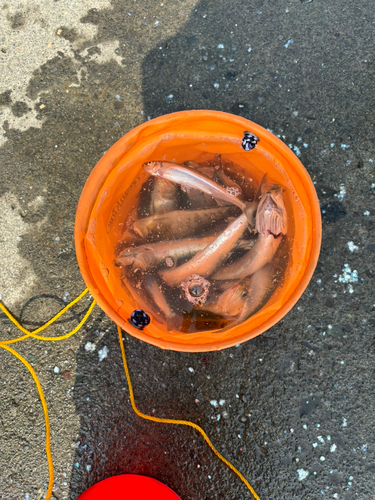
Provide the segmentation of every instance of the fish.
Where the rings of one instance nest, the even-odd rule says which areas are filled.
[[[245,321],[259,310],[269,299],[274,290],[277,279],[272,279],[274,271],[271,265],[266,265],[254,273],[247,282],[247,296],[241,312],[236,321],[236,324],[240,324]]]
[[[176,313],[172,310],[165,297],[161,288],[160,284],[154,276],[148,274],[145,278],[145,287],[152,299],[158,307],[162,312],[166,320],[167,327],[168,331],[175,329],[174,325],[177,323],[178,317]]]
[[[273,184],[269,184],[267,183],[262,186],[261,190],[262,194],[256,214],[255,227],[259,233],[263,233],[267,232],[272,233],[275,237],[281,234],[287,234],[287,214],[283,197],[281,185]]]
[[[193,209],[214,207],[219,205],[223,207],[224,203],[218,203],[218,200],[214,198],[205,192],[199,189],[183,186],[182,189],[186,194],[188,201],[189,207]],[[215,171],[213,167],[203,167],[191,161],[188,161],[181,165],[197,171],[201,174],[210,179],[214,179]]]
[[[159,213],[172,211],[177,209],[179,205],[178,195],[177,188],[176,184],[164,179],[156,177],[154,183],[153,189],[151,195],[151,199],[150,208],[149,212],[151,216]]]
[[[232,206],[218,207],[209,209],[195,210],[180,210],[158,214],[135,221],[131,227],[133,232],[144,238],[149,237],[159,237],[160,239],[177,238],[181,238],[189,236],[198,230],[202,231],[209,228],[229,216],[235,215],[237,208]]]
[[[213,313],[213,314],[223,316],[227,318],[231,318],[237,316],[242,312],[247,296],[247,289],[245,281],[241,281],[236,283],[219,296],[216,300],[203,305],[204,306],[196,306],[197,309]]]
[[[184,264],[174,269],[169,269],[159,272],[162,279],[170,286],[175,286],[180,284],[190,276],[196,274],[205,277],[210,276],[237,245],[248,224],[246,214],[242,215],[229,224],[227,228],[211,243],[203,250],[199,251],[194,257]]]
[[[164,323],[164,319],[163,314],[160,309],[156,305],[152,299],[146,295],[146,296],[140,281],[139,283],[142,288],[137,288],[125,274],[121,280],[122,286],[133,301],[137,309],[141,309],[151,316],[157,323],[162,324]]]
[[[144,170],[151,175],[163,178],[179,184],[184,188],[191,188],[200,190],[219,200],[235,205],[241,209],[247,216],[251,225],[254,226],[254,215],[255,211],[253,203],[246,202],[228,193],[224,188],[205,176],[194,170],[171,162],[157,161],[153,161],[143,164]]]
[[[282,234],[275,238],[274,235],[267,232],[259,234],[253,247],[243,256],[233,263],[219,270],[213,277],[214,280],[220,280],[243,279],[251,275],[271,261],[277,250],[282,240]]]
[[[278,278],[275,274],[273,266],[269,264],[256,271],[250,278],[244,280],[247,293],[240,313],[234,321],[229,323],[228,325],[218,331],[217,333],[222,333],[239,325],[248,319],[262,308],[268,301],[274,292],[278,282]]]
[[[231,196],[234,196],[243,199],[243,193],[242,189],[239,184],[234,181],[225,173],[223,169],[219,169],[221,170],[218,170],[216,176],[217,180],[226,190]]]
[[[133,268],[146,270],[165,262],[168,258],[172,260],[172,265],[176,265],[178,259],[191,257],[214,241],[218,234],[202,238],[186,238],[178,240],[173,240],[154,243],[134,247],[129,247],[119,253],[113,263],[117,266],[133,266]],[[242,240],[236,249],[248,250],[254,245],[255,239],[250,240]]]
[[[243,279],[247,276],[250,276],[272,260],[282,240],[283,236],[287,231],[287,213],[281,191],[280,185],[263,184],[262,189],[262,195],[257,212],[255,226],[259,233],[256,243],[250,251],[235,262],[218,271],[212,278],[216,280]]]

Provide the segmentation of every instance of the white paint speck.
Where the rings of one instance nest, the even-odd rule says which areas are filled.
[[[99,360],[100,362],[107,357],[109,350],[105,345],[102,349],[98,351]]]
[[[322,462],[325,461],[325,457],[323,456],[321,456],[320,458],[320,462],[321,460]]]
[[[370,215],[370,211],[366,210],[364,213],[365,216],[369,216]]]
[[[330,452],[332,452],[332,453],[336,451],[337,447],[336,444],[332,444],[330,448]]]
[[[218,44],[217,48],[220,49],[224,49],[224,45],[222,44]]]
[[[340,190],[339,194],[335,194],[334,196],[338,198],[338,199],[342,201],[344,197],[346,194],[346,189],[344,185],[345,184],[340,184]]]
[[[299,475],[298,479],[301,481],[306,478],[309,474],[309,472],[303,469],[297,469],[298,477]]]
[[[304,423],[303,427],[306,431],[307,428],[307,425],[305,424]]]
[[[251,52],[252,48],[250,47],[246,50],[249,52]]]
[[[154,25],[155,23],[155,26],[158,26],[160,23],[160,21],[156,20],[158,21],[155,21]]]
[[[210,403],[213,407],[217,408],[218,406],[218,404],[217,400],[211,400]]]
[[[297,146],[293,146],[293,149],[297,156],[300,156],[301,155],[301,151],[300,150]]]
[[[167,99],[172,99],[173,98],[173,94],[169,94],[167,97]]]
[[[349,145],[341,144],[341,148],[344,150],[348,149],[349,147]]]
[[[96,345],[94,343],[88,342],[85,345],[85,350],[88,352],[94,352],[96,348]]]
[[[60,240],[60,238],[59,237],[55,237],[55,242],[59,242]]]
[[[219,401],[219,405],[222,406],[227,402],[223,399],[220,399]]]
[[[316,448],[318,445],[318,443],[313,443],[313,447]]]
[[[87,471],[90,471],[91,469],[91,465],[87,465],[86,467]]]
[[[354,283],[358,282],[358,275],[357,270],[350,271],[352,270],[346,262],[343,269],[342,270],[342,274],[338,278],[339,281],[343,283]]]
[[[194,373],[194,369],[191,367],[189,367],[188,370],[192,373]]]
[[[343,422],[342,427],[347,427],[347,419],[343,417]]]
[[[325,442],[323,437],[322,436],[318,436],[317,438],[320,443],[324,444],[324,442]]]
[[[215,83],[213,84],[214,88],[218,89],[219,87],[219,83]]]
[[[292,44],[294,42],[293,39],[290,39],[290,41],[289,39],[285,45],[285,48],[288,48],[290,44]]]
[[[59,373],[60,369],[57,365],[54,369],[54,373],[57,373],[55,374]]]
[[[349,249],[351,252],[356,251],[358,251],[359,247],[356,245],[355,245],[353,241],[349,241],[347,244]]]

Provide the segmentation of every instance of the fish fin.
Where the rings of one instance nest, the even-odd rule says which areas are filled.
[[[246,203],[245,214],[248,220],[249,224],[252,229],[255,227],[255,215],[257,210],[258,202],[254,201],[252,202],[250,202]]]
[[[183,165],[193,169],[199,169],[200,165],[199,165],[196,163],[190,160],[189,160],[185,162],[184,163]]]
[[[260,196],[261,194],[261,190],[263,185],[266,181],[267,177],[267,171],[263,176],[259,184],[258,189],[255,196],[254,200],[256,201]]]

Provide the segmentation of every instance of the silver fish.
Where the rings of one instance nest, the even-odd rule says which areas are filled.
[[[256,216],[256,228],[259,232],[259,236],[253,248],[245,255],[234,263],[222,269],[215,274],[213,278],[219,280],[242,279],[255,273],[265,265],[271,261],[277,250],[287,229],[287,215],[282,195],[280,186],[276,185],[266,184],[262,186],[262,195]]]
[[[129,296],[130,296],[137,308],[141,309],[151,316],[157,323],[164,324],[164,318],[163,314],[159,308],[149,296],[144,293],[143,287],[138,289],[132,283],[130,279],[129,280],[127,276],[121,279],[122,285]]]
[[[248,319],[264,306],[274,292],[277,279],[273,280],[274,270],[271,265],[266,265],[253,274],[250,278],[245,280],[247,290],[247,294],[240,314],[235,321],[230,323],[219,331],[221,333],[235,327]]]
[[[143,167],[145,171],[151,175],[160,177],[171,181],[181,185],[187,188],[192,188],[200,190],[215,198],[237,206],[246,214],[249,220],[250,224],[254,225],[254,207],[250,204],[230,195],[224,188],[203,175],[194,170],[170,162],[156,161],[144,163]]]
[[[236,219],[210,244],[203,250],[197,253],[194,257],[184,264],[174,269],[170,269],[160,272],[162,279],[170,286],[174,286],[178,285],[192,275],[197,274],[205,277],[211,275],[215,270],[223,261],[238,243],[247,226],[248,222],[245,214],[242,215]]]
[[[271,261],[282,240],[282,234],[275,238],[273,234],[265,233],[259,234],[255,244],[245,255],[233,263],[219,270],[213,277],[214,280],[221,280],[242,279],[253,274],[258,270]]]
[[[189,200],[189,204],[192,209],[204,208],[208,208],[217,206],[219,205],[223,207],[224,203],[218,203],[218,200],[200,189],[182,186],[182,190],[187,193],[186,194]],[[183,166],[196,171],[208,178],[214,180],[215,171],[213,167],[203,167],[191,161],[186,161]]]
[[[238,324],[239,324],[246,320],[261,308],[266,302],[270,298],[270,294],[274,291],[275,286],[271,276],[275,273],[271,265],[266,265],[253,274],[249,280],[247,286],[247,296],[241,313],[236,322]]]
[[[242,312],[247,296],[247,288],[244,281],[240,281],[233,285],[223,293],[214,301],[196,308],[198,309],[210,312],[214,314],[229,318],[237,316]]]
[[[172,240],[148,244],[135,247],[129,247],[122,251],[114,261],[115,265],[120,266],[133,266],[133,268],[145,270],[158,265],[169,258],[175,266],[177,259],[191,257],[214,241],[218,234],[202,238],[188,238],[177,240]],[[250,240],[242,240],[236,249],[249,250],[254,245],[255,239]]]
[[[176,184],[164,179],[156,177],[154,183],[153,190],[151,194],[150,215],[154,215],[158,213],[167,212],[175,210],[178,208],[178,201],[177,188]]]
[[[162,291],[161,286],[153,275],[146,275],[145,280],[145,285],[146,289],[149,293],[155,303],[159,308],[162,312],[166,320],[167,326],[168,331],[175,329],[174,326],[178,317],[171,308],[166,299]]]
[[[154,237],[160,237],[160,239],[177,238],[181,238],[189,236],[198,230],[201,231],[206,229],[231,215],[235,215],[237,208],[232,206],[218,207],[210,209],[196,210],[181,210],[159,214],[153,216],[140,219],[134,222],[132,226],[132,230],[141,237],[145,238],[149,236]]]

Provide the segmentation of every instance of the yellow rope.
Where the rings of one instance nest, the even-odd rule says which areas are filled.
[[[40,327],[35,330],[30,332],[22,326],[0,302],[0,308],[6,315],[11,322],[20,330],[27,335],[25,335],[22,337],[6,341],[1,341],[0,343],[5,344],[9,344],[21,341],[29,337],[32,337],[41,340],[51,341],[62,340],[67,338],[75,334],[82,326],[88,318],[95,304],[95,300],[91,303],[90,307],[82,320],[77,327],[70,332],[64,335],[60,336],[51,337],[47,337],[36,335],[45,329],[53,323],[58,319],[68,310],[74,305],[82,299],[88,292],[88,287],[82,293],[60,311],[52,318],[46,323]]]
[[[54,474],[52,458],[51,452],[50,431],[48,411],[43,393],[42,388],[35,372],[29,363],[19,354],[7,345],[13,343],[32,337],[40,340],[51,341],[56,341],[65,339],[75,334],[83,325],[87,320],[91,313],[95,305],[95,301],[93,300],[88,310],[79,324],[70,332],[64,335],[55,337],[47,337],[36,335],[52,324],[71,307],[84,297],[88,291],[87,287],[78,297],[71,302],[45,324],[31,332],[24,328],[0,302],[0,308],[14,325],[26,335],[15,339],[4,341],[0,341],[0,346],[18,358],[27,368],[31,374],[36,384],[43,409],[45,421],[46,433],[46,450],[49,472],[49,481],[46,495],[44,500],[50,500],[52,492]],[[124,344],[122,339],[121,328],[117,326],[123,363],[129,389],[129,393],[132,407],[135,413],[141,418],[155,422],[189,426],[197,430],[203,437],[208,445],[218,458],[224,462],[244,483],[252,494],[255,500],[261,500],[244,476],[224,457],[215,448],[206,434],[201,427],[190,421],[165,419],[151,416],[142,413],[136,408],[132,386],[128,368],[126,360]]]
[[[189,426],[197,430],[203,437],[208,445],[218,458],[224,462],[244,483],[250,491],[256,500],[260,500],[259,497],[246,479],[229,461],[218,452],[211,442],[204,430],[196,424],[192,422],[181,420],[174,420],[155,417],[150,416],[143,413],[138,410],[135,404],[134,396],[129,372],[126,359],[124,346],[122,337],[121,328],[117,325],[118,332],[123,363],[128,385],[131,405],[135,413],[141,418],[155,422]]]
[[[4,344],[0,343],[0,347],[10,352],[16,357],[24,364],[31,374],[36,384],[40,399],[42,404],[44,415],[45,420],[46,436],[46,452],[48,464],[49,474],[49,481],[46,495],[44,500],[49,500],[51,497],[53,485],[54,477],[54,472],[51,452],[51,448],[50,429],[48,411],[42,388],[35,372],[31,365],[17,352],[11,348]]]
[[[30,364],[18,353],[7,345],[13,343],[23,340],[29,337],[50,341],[61,340],[68,338],[77,332],[87,320],[91,313],[95,305],[95,301],[92,302],[88,310],[78,325],[70,332],[64,335],[56,337],[45,337],[36,335],[52,324],[69,309],[86,295],[88,289],[86,288],[80,295],[66,306],[58,313],[46,323],[32,332],[25,329],[0,302],[0,308],[15,326],[22,331],[25,335],[16,339],[5,341],[0,341],[0,346],[18,358],[27,368],[35,381],[43,409],[46,429],[46,451],[49,473],[49,481],[46,495],[44,500],[50,500],[52,492],[54,477],[54,472],[51,451],[50,429],[48,411],[41,385],[35,372]]]

